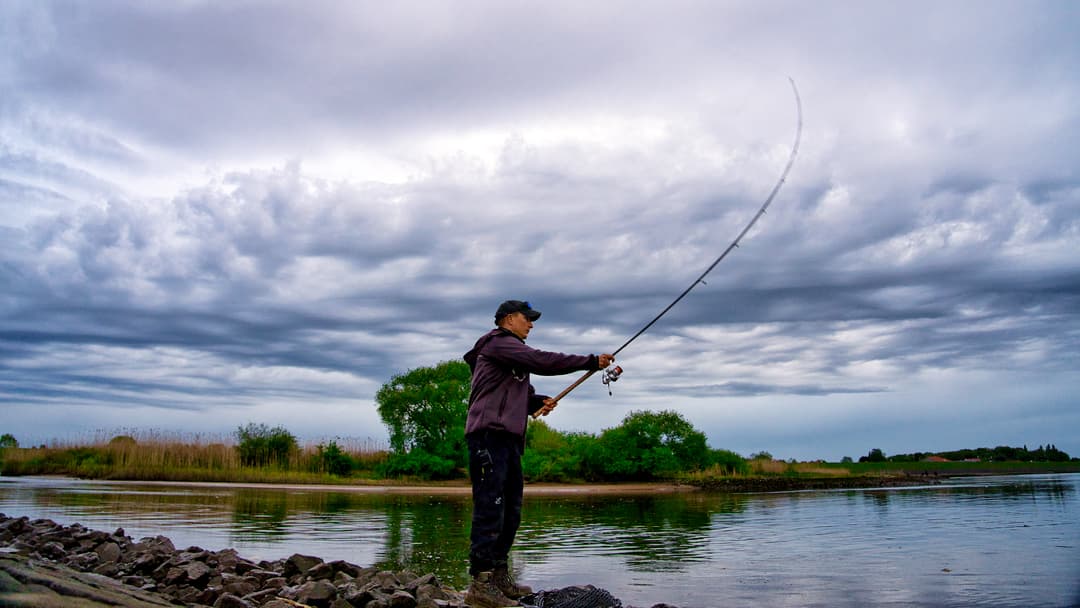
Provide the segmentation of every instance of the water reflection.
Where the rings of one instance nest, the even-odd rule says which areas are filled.
[[[527,496],[522,527],[513,557],[516,570],[541,589],[586,582],[608,588],[628,604],[647,605],[663,602],[689,607],[715,605],[718,596],[729,606],[782,605],[849,606],[890,602],[907,605],[1067,605],[1079,596],[1080,546],[1079,474],[958,480],[935,486],[881,490],[846,490],[747,495],[697,493],[637,496]],[[465,587],[471,505],[467,496],[383,494],[333,490],[138,485],[51,479],[0,479],[0,513],[46,518],[107,530],[122,527],[133,537],[167,534],[179,547],[232,548],[255,559],[276,559],[298,552],[385,568],[430,572],[459,587]]]

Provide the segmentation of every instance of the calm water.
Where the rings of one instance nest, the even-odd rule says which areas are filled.
[[[1080,474],[959,479],[928,487],[741,495],[696,493],[662,496],[527,496],[523,525],[512,559],[522,581],[546,589],[589,583],[608,589],[626,604],[645,607],[662,601],[684,607],[738,606],[1080,606]],[[332,491],[139,485],[38,478],[0,478],[0,511],[10,516],[27,516],[111,531],[120,526],[133,538],[161,534],[171,537],[179,549],[192,545],[214,550],[232,546],[249,559],[276,559],[296,552],[395,569],[407,567],[419,573],[433,572],[461,589],[467,584],[467,526],[471,509],[468,497],[395,495]]]

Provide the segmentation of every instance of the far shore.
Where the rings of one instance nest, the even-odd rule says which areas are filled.
[[[523,493],[528,496],[579,496],[590,495],[617,496],[670,495],[703,492],[738,493],[761,493],[809,490],[876,488],[905,486],[934,485],[940,483],[941,479],[932,480],[922,477],[903,475],[880,476],[876,475],[823,478],[746,477],[729,478],[702,486],[673,482],[551,483],[526,483]],[[364,494],[469,496],[472,492],[468,481],[459,480],[446,482],[410,483],[378,482],[350,484],[327,484],[195,481],[133,480],[116,480],[94,479],[81,481],[114,485],[223,488],[340,492]],[[79,479],[65,476],[32,476],[38,478]]]
[[[366,494],[447,495],[468,495],[472,492],[468,481],[420,484],[379,482],[367,484],[324,484],[228,482],[115,480],[95,479],[82,481],[120,485],[225,488],[292,490],[311,490],[360,493]],[[525,484],[525,495],[578,495],[585,494],[624,495],[669,494],[699,491],[699,488],[690,485],[667,482],[630,482],[626,483],[593,483],[571,484],[541,483]],[[77,479],[65,476],[33,476],[38,478]]]
[[[1080,473],[1077,463],[1064,463],[1060,466],[974,466],[952,469],[867,471],[843,475],[758,475],[709,477],[691,481],[670,480],[645,482],[579,482],[563,483],[545,482],[525,483],[524,494],[533,496],[636,495],[668,495],[701,492],[742,494],[826,490],[850,490],[939,485],[954,477],[1066,473]],[[444,481],[407,481],[376,479],[343,479],[328,483],[297,481],[238,481],[156,480],[88,478],[64,475],[27,475],[26,478],[80,480],[92,483],[105,483],[119,485],[259,489],[356,493],[360,494],[469,496],[472,488],[467,479]],[[25,476],[8,476],[3,479],[15,480]]]

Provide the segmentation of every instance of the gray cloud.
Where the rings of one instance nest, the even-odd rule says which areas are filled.
[[[0,404],[14,413],[41,406],[71,424],[100,425],[160,410],[171,423],[202,429],[258,417],[281,417],[315,434],[328,432],[295,413],[295,404],[322,403],[371,435],[373,391],[393,373],[459,356],[491,322],[492,309],[507,296],[529,299],[545,312],[530,342],[546,350],[612,350],[655,315],[734,238],[776,181],[794,135],[794,110],[784,76],[798,80],[806,116],[802,150],[794,172],[769,213],[729,259],[619,359],[629,371],[611,402],[599,387],[581,388],[555,425],[597,431],[633,408],[679,408],[719,446],[799,457],[833,456],[855,433],[869,450],[877,436],[915,449],[952,449],[971,442],[1048,441],[1080,454],[1080,437],[1059,422],[1078,386],[1080,178],[1076,171],[1078,44],[1070,27],[1078,9],[1062,3],[887,6],[686,3],[637,7],[466,3],[455,8],[272,3],[99,4],[75,7],[17,1],[0,7],[0,239]],[[915,418],[940,419],[944,410],[985,430],[935,436],[929,447]],[[45,437],[61,428],[20,415],[8,427]],[[812,440],[788,422],[813,411],[821,415]],[[883,411],[921,402],[906,421]],[[541,390],[557,392],[560,380],[543,379]]]

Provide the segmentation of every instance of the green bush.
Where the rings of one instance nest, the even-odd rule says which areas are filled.
[[[603,431],[595,444],[591,445],[586,452],[584,469],[589,478],[620,480],[648,480],[673,477],[680,472],[696,471],[708,466],[711,456],[704,433],[697,430],[677,412],[665,411],[657,413],[641,411],[630,413],[619,426]]]
[[[425,480],[442,479],[447,479],[458,476],[459,469],[454,461],[419,450],[415,450],[404,454],[391,454],[387,460],[376,468],[376,473],[385,478],[398,478],[407,477]]]
[[[317,456],[321,470],[333,475],[344,476],[348,476],[351,472],[354,466],[352,458],[341,449],[333,439],[326,446],[321,444],[317,446]]]
[[[735,474],[744,475],[750,472],[750,466],[746,459],[734,452],[722,449],[714,449],[710,451],[710,465],[719,469],[726,474]]]
[[[238,441],[237,449],[242,464],[246,466],[256,466],[260,467],[272,465],[285,468],[289,465],[291,455],[297,451],[297,441],[295,437],[281,426],[271,428],[264,424],[249,423],[245,426],[239,427],[236,433]]]
[[[595,436],[585,433],[563,433],[552,428],[542,420],[530,421],[526,434],[526,449],[522,459],[522,466],[525,479],[530,481],[553,482],[565,482],[583,478],[584,474],[583,465],[584,457],[589,445],[596,442]]]

